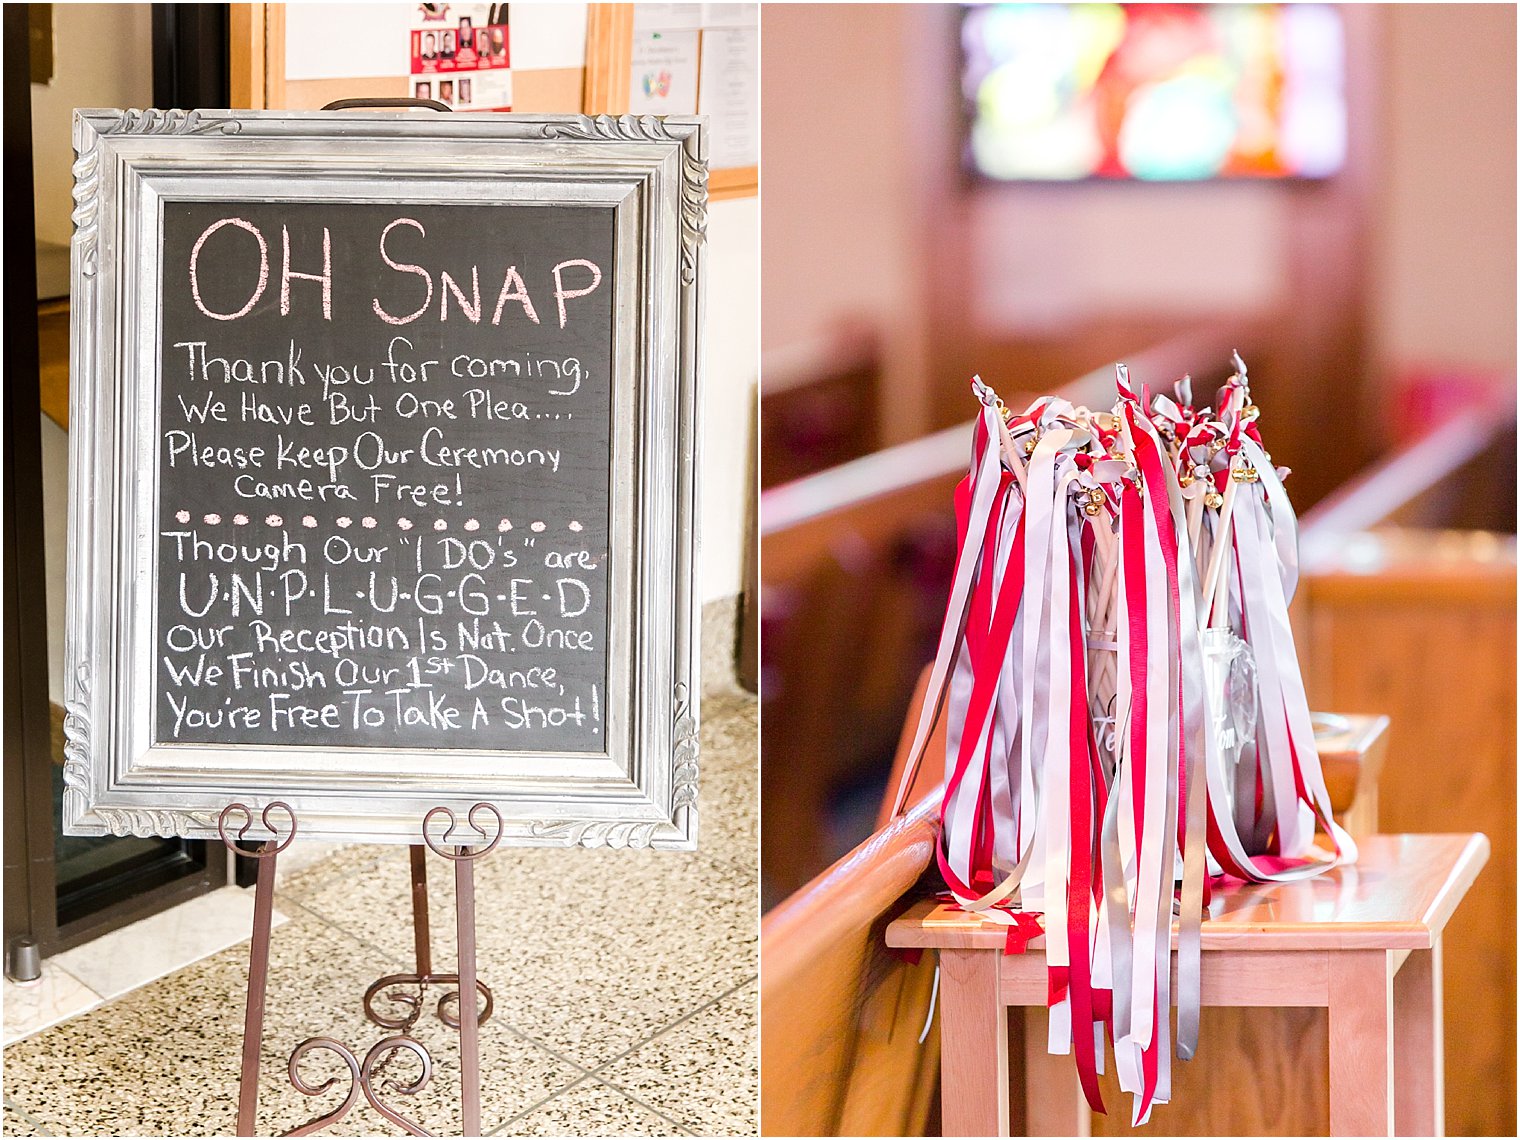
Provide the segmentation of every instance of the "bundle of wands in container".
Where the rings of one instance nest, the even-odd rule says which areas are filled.
[[[1201,916],[1220,875],[1253,882],[1297,880],[1356,858],[1352,839],[1333,822],[1286,610],[1297,581],[1296,519],[1259,433],[1239,355],[1211,407],[1194,408],[1187,377],[1170,396],[1132,391],[1125,366],[1118,366],[1118,400],[1112,412],[1094,412],[1048,396],[1015,416],[978,378],[972,387],[982,403],[969,474],[955,493],[960,548],[939,649],[897,806],[899,812],[939,714],[948,719],[939,867],[959,906],[1010,926],[1010,939],[1044,932],[1050,981],[1050,1051],[1074,1054],[1085,1096],[1102,1112],[1097,1080],[1110,1040],[1120,1087],[1133,1095],[1135,1124],[1170,1097],[1171,925],[1178,922],[1177,1056],[1191,1058],[1199,1035]],[[1333,855],[1312,845],[1317,827],[1329,835]]]

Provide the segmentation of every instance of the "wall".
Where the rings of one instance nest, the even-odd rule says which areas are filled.
[[[1256,312],[1275,304],[1287,290],[1287,187],[1256,185],[1170,186],[965,186],[958,172],[958,11],[950,5],[768,6],[764,19],[764,140],[768,187],[763,263],[766,352],[790,356],[797,345],[825,342],[832,327],[862,317],[880,326],[884,341],[884,437],[889,441],[918,435],[929,416],[924,389],[936,291],[953,290],[950,318],[989,338],[1045,334],[1116,314],[1227,315]]]
[[[1046,338],[1105,319],[1158,317],[1182,324],[1295,308],[1300,329],[1367,316],[1371,365],[1360,379],[1373,404],[1402,371],[1419,366],[1515,370],[1515,12],[1506,5],[1385,5],[1345,9],[1354,170],[1326,187],[1287,184],[991,186],[967,189],[957,172],[956,11],[952,6],[770,6],[764,19],[764,99],[768,200],[764,239],[765,351],[777,360],[826,341],[830,329],[854,317],[877,324],[884,338],[884,436],[889,441],[918,434],[927,420],[925,387],[957,338]],[[1309,379],[1314,360],[1294,362]],[[1367,212],[1342,216],[1360,200]]]
[[[1263,312],[1280,302],[1287,289],[1287,205],[1282,187],[1262,184],[1214,184],[1210,185],[1081,185],[1062,187],[1019,185],[983,187],[972,201],[973,261],[968,272],[974,299],[973,319],[980,330],[1000,336],[1056,333],[1086,321],[1133,314],[1223,317]]]
[[[1418,366],[1515,372],[1516,325],[1516,15],[1513,5],[1419,5],[1384,8],[1384,94],[1388,115],[1383,177],[1379,182],[1373,252],[1372,329],[1383,370],[1390,375]]]
[[[903,82],[905,16],[898,7],[884,5],[776,5],[765,9],[762,22],[764,154],[767,171],[764,277],[766,302],[763,341],[767,350],[820,336],[841,316],[861,314],[892,324],[902,315],[912,268],[907,235],[912,223],[908,186],[912,152],[898,121],[910,89]]]
[[[751,525],[753,420],[759,375],[760,325],[760,206],[757,197],[718,201],[710,204],[707,233],[707,293],[701,421],[700,512],[702,602],[737,596],[742,587],[746,530]]]
[[[72,113],[75,107],[146,107],[152,105],[152,60],[150,6],[146,4],[54,4],[53,11],[55,42],[55,70],[50,85],[31,85],[37,233],[39,241],[67,244],[72,236]]]

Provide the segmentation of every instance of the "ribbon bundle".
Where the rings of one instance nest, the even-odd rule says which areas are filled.
[[[1177,1056],[1190,1059],[1197,1044],[1200,998],[1200,927],[1212,879],[1223,875],[1254,882],[1295,880],[1356,859],[1352,839],[1332,820],[1286,611],[1297,581],[1296,518],[1259,435],[1243,362],[1234,356],[1235,372],[1208,407],[1195,408],[1186,376],[1170,396],[1133,390],[1121,364],[1113,412],[1096,412],[1047,396],[1016,416],[978,378],[972,387],[982,404],[969,473],[956,492],[959,551],[946,619],[897,808],[902,804],[941,710],[948,718],[939,867],[959,906],[1010,926],[1010,946],[1041,916],[1049,971],[1050,1051],[1074,1055],[1084,1092],[1094,1110],[1104,1111],[1097,1083],[1111,1041],[1120,1088],[1133,1095],[1136,1125],[1170,1097],[1171,923],[1178,922]],[[1311,846],[1317,826],[1331,837],[1333,857]]]

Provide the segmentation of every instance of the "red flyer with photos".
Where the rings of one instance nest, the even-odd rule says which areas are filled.
[[[459,110],[511,110],[512,93],[506,4],[425,4],[415,4],[410,32],[411,94],[415,97],[439,101]]]

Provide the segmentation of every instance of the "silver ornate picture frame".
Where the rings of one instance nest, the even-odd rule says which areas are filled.
[[[425,813],[441,805],[464,815],[475,802],[489,802],[503,814],[505,845],[695,849],[697,838],[699,644],[695,470],[707,172],[702,120],[407,111],[294,112],[82,110],[74,119],[70,478],[68,537],[64,829],[70,835],[136,834],[215,839],[220,811],[235,800],[258,811],[277,801],[290,805],[304,838],[416,844]],[[162,365],[159,320],[163,204],[186,199],[201,202],[563,202],[612,211],[615,252],[607,621],[608,628],[605,751],[553,753],[299,747],[161,743],[154,734],[159,450],[156,413]]]

